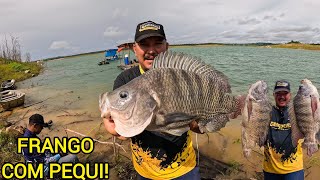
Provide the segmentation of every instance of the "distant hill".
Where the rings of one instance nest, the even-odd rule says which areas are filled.
[[[105,50],[99,50],[101,51],[97,51],[84,53],[77,54],[64,56],[60,56],[54,57],[43,59],[42,60],[46,61],[51,60],[65,58],[69,57],[73,57],[77,56],[86,55],[100,53],[105,52]]]

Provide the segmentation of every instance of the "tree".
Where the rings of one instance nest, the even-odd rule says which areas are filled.
[[[30,62],[31,60],[31,56],[29,52],[28,51],[25,55],[25,62]]]
[[[15,36],[10,35],[10,42],[8,41],[7,36],[5,36],[3,41],[1,42],[0,47],[0,57],[1,57],[8,60],[21,61],[21,47],[19,42],[18,37],[13,37]]]

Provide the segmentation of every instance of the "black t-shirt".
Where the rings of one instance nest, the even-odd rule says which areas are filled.
[[[269,143],[272,148],[274,148],[275,151],[280,154],[284,154],[282,156],[283,160],[287,160],[291,155],[292,154],[296,153],[297,149],[292,145],[291,130],[290,122],[288,112],[288,107],[283,108],[285,109],[280,109],[276,107],[272,108],[271,120],[271,124],[267,138],[267,143]]]
[[[133,144],[137,145],[145,151],[150,152],[153,158],[162,159],[161,166],[166,167],[172,162],[176,160],[175,158],[178,153],[181,153],[187,144],[188,131],[180,136],[176,136],[164,133],[156,132],[152,132],[145,130],[140,134],[131,138]],[[113,90],[114,90],[129,82],[135,78],[141,75],[139,68],[139,66],[136,66],[124,71],[120,74],[119,74],[114,82]],[[162,158],[165,156],[167,158]]]

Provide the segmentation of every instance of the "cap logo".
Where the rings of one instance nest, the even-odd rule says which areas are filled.
[[[288,86],[288,83],[284,82],[277,82],[277,85],[275,86],[279,86],[284,87]]]
[[[156,31],[160,29],[160,25],[156,25],[156,24],[150,22],[146,22],[146,23],[140,25],[139,32],[141,32],[147,30],[155,30]]]

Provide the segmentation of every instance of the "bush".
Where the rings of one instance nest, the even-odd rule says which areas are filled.
[[[11,69],[17,71],[15,72],[20,72],[26,70],[26,67],[24,66],[20,63],[15,62],[11,62],[12,63],[8,64],[8,67],[11,68]]]
[[[17,81],[21,81],[31,77],[35,75],[38,75],[42,69],[42,66],[39,64],[35,62],[22,62],[7,60],[7,61],[3,59],[0,58],[0,83],[5,80],[11,79],[15,79]],[[25,74],[24,70],[30,70],[30,73]]]
[[[6,162],[15,163],[21,161],[22,156],[21,154],[17,154],[17,144],[16,137],[4,132],[1,132],[0,135],[0,155],[1,153],[0,160],[0,167]]]

